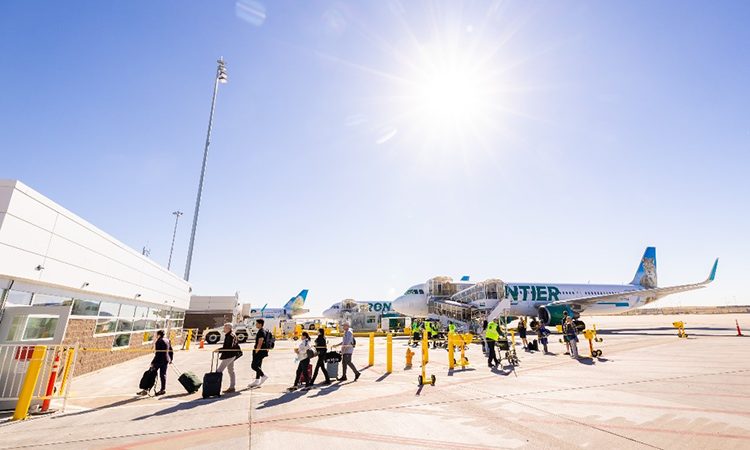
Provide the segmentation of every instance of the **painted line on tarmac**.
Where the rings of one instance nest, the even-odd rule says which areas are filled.
[[[632,408],[642,408],[660,410],[669,410],[690,412],[709,413],[750,416],[750,411],[741,411],[717,409],[711,409],[685,406],[651,405],[631,403],[606,401],[582,400],[564,399],[564,403],[603,405],[615,407]],[[545,401],[549,402],[551,399],[539,398],[527,398],[527,400],[544,402]]]

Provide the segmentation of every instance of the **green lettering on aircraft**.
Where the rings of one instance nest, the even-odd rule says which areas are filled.
[[[519,289],[522,294],[520,301],[529,301],[529,292],[531,295],[531,301],[537,302],[538,301],[550,302],[559,300],[560,290],[554,286],[541,286],[519,285],[505,285],[505,298],[509,297],[515,302],[519,301]]]

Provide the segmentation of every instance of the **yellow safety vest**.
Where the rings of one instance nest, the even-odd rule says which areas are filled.
[[[453,324],[449,324],[449,332],[454,333],[455,333],[456,329],[455,325]]]
[[[490,322],[487,327],[486,332],[486,338],[491,339],[495,341],[499,340],[499,334],[497,330],[497,324],[493,322]]]

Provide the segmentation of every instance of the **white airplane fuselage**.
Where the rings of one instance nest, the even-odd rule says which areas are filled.
[[[556,300],[564,300],[588,296],[632,292],[632,296],[612,302],[599,302],[585,309],[585,315],[601,315],[616,314],[644,305],[647,299],[638,295],[638,291],[643,288],[633,285],[590,284],[536,283],[505,283],[505,294],[502,299],[484,299],[485,305],[474,305],[491,311],[500,301],[505,305],[503,309],[507,309],[507,314],[513,316],[536,316],[539,307]],[[425,291],[425,283],[411,287],[406,293],[393,301],[393,307],[396,311],[409,317],[420,318],[428,317],[429,299]]]

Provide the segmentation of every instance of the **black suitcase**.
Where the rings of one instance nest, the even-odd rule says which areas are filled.
[[[157,374],[157,370],[150,368],[144,373],[139,383],[139,388],[147,391],[151,389],[155,386],[156,382]]]
[[[223,372],[214,372],[214,358],[212,354],[211,372],[204,374],[202,386],[202,398],[221,397],[221,392],[222,378]],[[218,352],[215,352],[218,360]]]
[[[172,364],[172,366],[178,375],[178,380],[183,387],[184,387],[188,394],[196,393],[201,388],[202,384],[198,376],[193,373],[189,371],[182,373]]]

